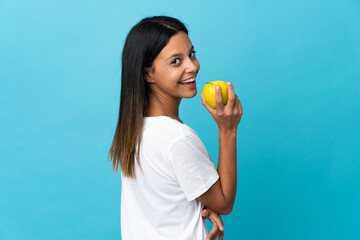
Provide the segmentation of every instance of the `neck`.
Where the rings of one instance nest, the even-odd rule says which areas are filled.
[[[167,116],[182,122],[179,117],[179,107],[181,100],[181,98],[173,98],[169,96],[163,96],[156,94],[150,92],[148,95],[148,104],[146,114],[145,116],[149,117],[160,116]]]

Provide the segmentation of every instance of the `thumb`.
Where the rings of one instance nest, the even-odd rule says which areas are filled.
[[[202,217],[206,218],[207,217],[209,216],[209,211],[206,209],[205,208],[202,212]]]

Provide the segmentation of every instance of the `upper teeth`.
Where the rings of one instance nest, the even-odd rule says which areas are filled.
[[[190,79],[179,82],[181,83],[190,83],[195,81],[195,78],[190,78]]]

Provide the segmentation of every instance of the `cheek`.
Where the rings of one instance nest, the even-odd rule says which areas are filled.
[[[159,70],[157,73],[157,78],[158,82],[162,87],[169,88],[174,88],[176,84],[177,87],[177,85],[179,80],[181,80],[182,74],[182,72],[177,69],[173,68],[166,68]]]
[[[166,83],[168,81],[170,72],[169,71],[167,68],[158,68],[157,70],[156,77],[157,81],[162,83]]]
[[[169,69],[169,71],[167,71],[167,72],[164,76],[165,80],[166,78],[169,84],[177,83],[180,79],[181,81],[181,79],[183,72],[179,69],[173,68],[175,69]]]

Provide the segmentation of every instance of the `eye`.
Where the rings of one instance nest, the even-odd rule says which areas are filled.
[[[172,64],[176,64],[180,63],[180,59],[179,58],[175,58],[171,63]]]
[[[196,51],[191,51],[190,56],[189,54],[190,58],[196,57],[195,56]]]

